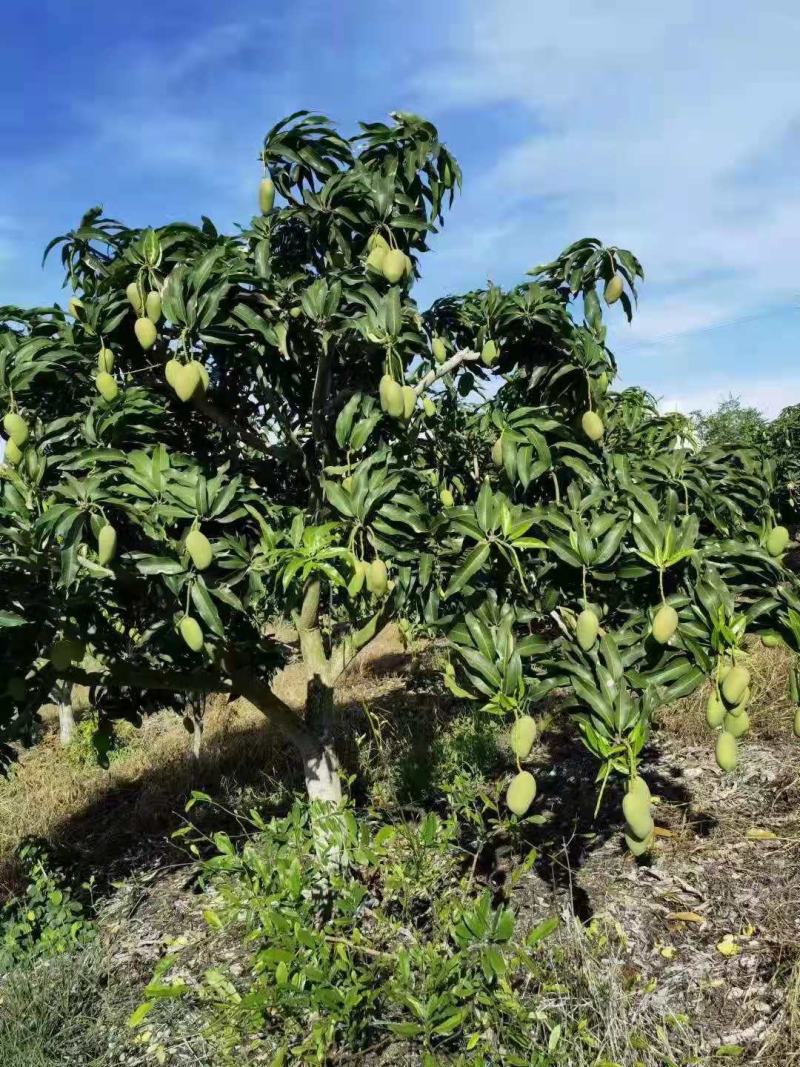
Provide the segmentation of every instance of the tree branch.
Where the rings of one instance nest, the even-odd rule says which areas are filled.
[[[474,362],[480,359],[480,353],[467,349],[461,349],[441,365],[431,370],[413,387],[417,397],[421,396],[430,386],[463,363]]]

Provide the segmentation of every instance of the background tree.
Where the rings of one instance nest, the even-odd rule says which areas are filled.
[[[705,413],[698,411],[692,412],[692,417],[698,438],[703,444],[742,447],[764,448],[768,446],[770,435],[768,421],[757,408],[743,406],[740,398],[731,396],[725,401],[721,402],[715,411]]]
[[[582,239],[507,292],[495,286],[441,299],[421,315],[410,294],[422,255],[460,183],[459,168],[430,123],[402,112],[345,140],[324,117],[300,112],[273,127],[264,140],[258,217],[234,236],[221,235],[209,220],[134,231],[92,209],[76,230],[55,240],[73,296],[67,308],[1,309],[0,388],[9,436],[0,513],[0,570],[6,595],[0,656],[11,681],[0,714],[6,736],[23,732],[56,674],[73,682],[174,693],[244,694],[296,745],[311,798],[340,799],[333,690],[358,653],[392,618],[406,618],[449,640],[453,658],[444,679],[456,695],[508,720],[520,766],[507,795],[512,812],[525,814],[536,788],[523,766],[537,726],[530,713],[545,694],[561,689],[605,780],[615,770],[630,778],[629,844],[646,849],[653,823],[635,766],[655,707],[696,688],[709,674],[723,687],[720,764],[733,766],[746,688],[746,627],[775,627],[798,643],[800,600],[781,559],[788,540],[772,506],[774,467],[753,449],[693,448],[688,420],[661,416],[640,390],[612,393],[615,363],[606,341],[601,299],[632,317],[642,268],[631,252]],[[296,713],[270,687],[277,668],[298,655],[308,676],[305,713]],[[297,642],[281,644],[269,624],[291,618]]]

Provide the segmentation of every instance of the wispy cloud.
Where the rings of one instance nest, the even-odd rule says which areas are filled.
[[[638,318],[626,339],[646,342],[731,321],[795,297],[800,287],[795,246],[800,234],[800,197],[795,179],[800,163],[800,76],[797,64],[800,16],[795,2],[773,0],[757,5],[735,0],[724,7],[681,0],[661,6],[579,0],[558,8],[500,0],[490,6],[475,3],[457,25],[450,56],[425,76],[441,107],[460,109],[502,106],[518,108],[520,134],[482,174],[482,200],[501,197],[503,210],[515,216],[516,243],[553,253],[570,238],[588,233],[633,248],[646,263],[648,283]]]

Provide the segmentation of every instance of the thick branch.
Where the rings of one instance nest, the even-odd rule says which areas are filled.
[[[362,627],[353,633],[349,634],[332,649],[329,664],[329,674],[332,685],[341,678],[356,657],[360,650],[370,643],[381,629],[388,623],[392,615],[392,606],[391,601],[386,601],[379,611],[374,614]]]
[[[210,671],[170,672],[144,668],[132,668],[124,664],[115,664],[110,666],[86,670],[74,666],[64,676],[69,682],[89,686],[125,687],[172,692],[236,692],[246,698],[304,754],[318,746],[318,742],[291,708],[276,696],[270,688],[247,672],[236,672],[230,678]]]
[[[324,466],[328,428],[325,414],[330,385],[329,384],[331,357],[328,338],[322,335],[321,342],[321,350],[317,365],[312,397],[311,419],[317,462],[320,467]]]
[[[448,374],[463,363],[474,362],[480,359],[480,353],[468,349],[461,349],[442,364],[428,372],[414,387],[417,398],[438,380]]]

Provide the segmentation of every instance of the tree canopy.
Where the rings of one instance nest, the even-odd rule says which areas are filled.
[[[774,463],[756,449],[693,445],[689,419],[659,416],[652,398],[637,388],[616,392],[604,307],[632,318],[643,270],[633,253],[584,238],[507,290],[491,285],[418,308],[412,295],[428,243],[460,187],[461,171],[430,122],[402,112],[344,138],[325,117],[300,111],[274,126],[264,138],[258,215],[230,236],[208,220],[132,230],[94,208],[46,250],[59,253],[72,296],[67,307],[0,308],[0,396],[9,444],[1,474],[0,567],[4,596],[0,661],[11,681],[0,705],[3,738],[24,735],[56,675],[96,685],[173,692],[220,691],[248,696],[297,745],[311,796],[339,797],[332,689],[360,651],[391,618],[447,641],[451,661],[443,679],[458,698],[517,724],[556,690],[604,769],[632,777],[655,708],[744,663],[746,630],[775,631],[798,647],[800,618],[796,581],[781,561],[789,539],[774,505]],[[276,670],[295,655],[307,665],[308,704],[304,715],[284,704],[270,688]],[[292,619],[296,643],[278,641],[272,623]]]

